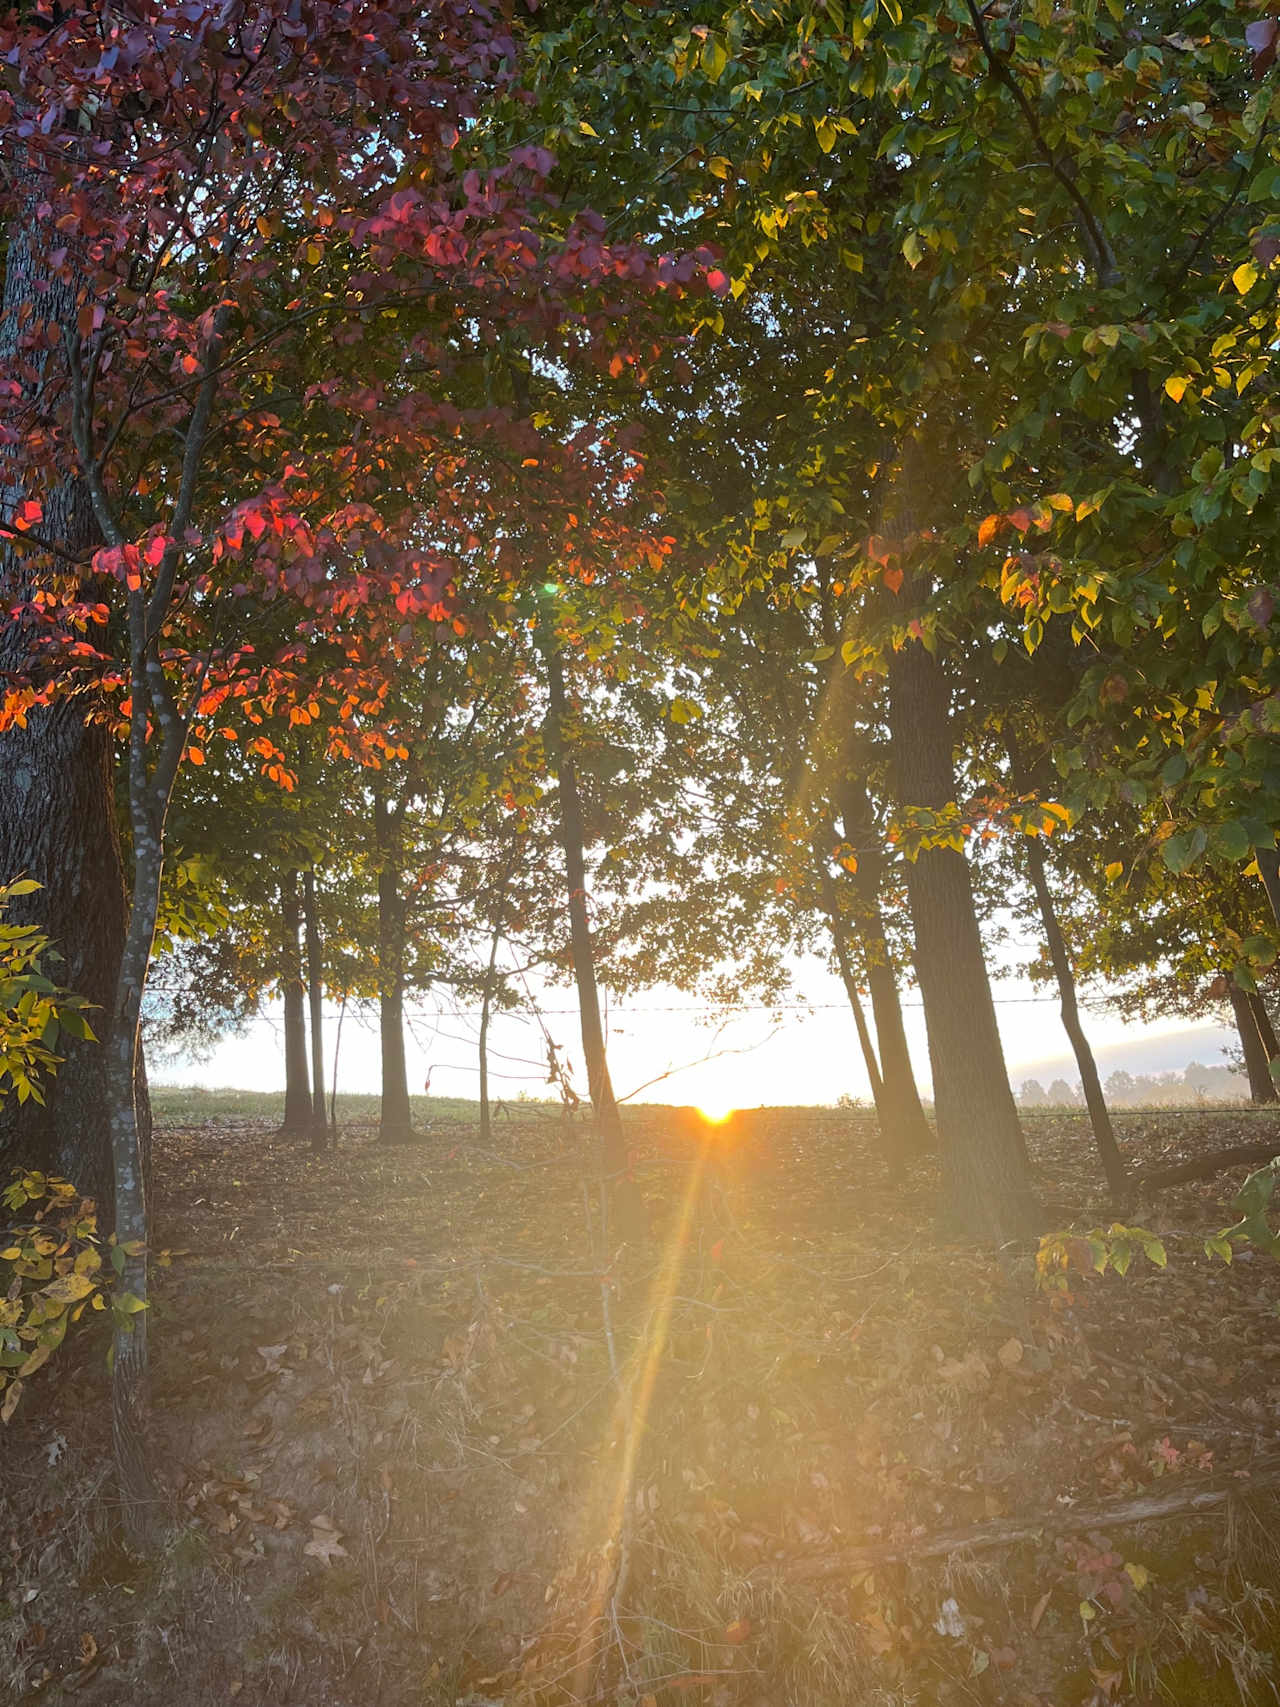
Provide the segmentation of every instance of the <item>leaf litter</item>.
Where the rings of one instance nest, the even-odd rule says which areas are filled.
[[[583,1203],[587,1134],[536,1123],[507,1127],[489,1152],[461,1125],[392,1151],[352,1128],[335,1154],[316,1157],[244,1119],[165,1133],[157,1148],[157,1241],[175,1254],[156,1276],[154,1449],[181,1520],[165,1557],[139,1565],[113,1543],[99,1347],[75,1349],[54,1381],[34,1382],[6,1438],[0,1547],[0,1684],[14,1700],[173,1701],[215,1701],[564,1707],[586,1701],[764,1707],[766,1703],[1125,1703],[1267,1699],[1277,1638],[1274,1502],[1265,1474],[1280,1454],[1280,1272],[1268,1258],[1209,1263],[1198,1241],[1221,1223],[1239,1173],[1165,1192],[1142,1216],[1168,1243],[1169,1268],[1073,1280],[1067,1294],[1037,1293],[1031,1252],[987,1253],[938,1241],[930,1177],[895,1192],[882,1182],[857,1111],[779,1110],[740,1115],[709,1155],[687,1112],[639,1109],[632,1117],[647,1218],[645,1238],[624,1251],[596,1252]],[[1046,1202],[1063,1227],[1106,1221],[1081,1119],[1057,1114],[1027,1122]],[[1263,1114],[1121,1114],[1127,1154],[1160,1166],[1280,1126]],[[1187,1496],[1175,1521],[1106,1524],[1105,1516]]]

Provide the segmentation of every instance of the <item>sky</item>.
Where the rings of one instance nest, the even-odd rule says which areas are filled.
[[[796,989],[811,1007],[790,1006],[778,1016],[763,1008],[715,1019],[683,993],[658,989],[607,1009],[609,1058],[615,1089],[621,1099],[700,1105],[712,1112],[764,1104],[832,1104],[842,1095],[871,1100],[845,994],[838,980],[815,960],[794,963]],[[579,1094],[587,1096],[572,990],[545,986],[532,991],[542,1013],[495,1017],[490,1033],[490,1091],[494,1099],[556,1095],[546,1082],[546,1033],[567,1056]],[[1158,1026],[1127,1022],[1105,1011],[1086,1011],[1086,1023],[1104,1078],[1118,1067],[1135,1073],[1180,1070],[1193,1060],[1219,1066],[1235,1034],[1218,1026],[1173,1020]],[[1015,975],[993,982],[1001,1033],[1015,1091],[1023,1079],[1077,1078],[1055,999]],[[420,1092],[429,1066],[433,1093],[470,1098],[478,1096],[477,1014],[416,999],[410,1003],[407,1042],[410,1091]],[[282,1088],[282,1036],[279,1013],[264,1013],[243,1036],[226,1039],[208,1060],[156,1064],[155,1082],[270,1091]],[[339,1091],[376,1092],[380,1081],[376,1015],[348,1010],[343,1019],[337,1065]],[[928,1094],[928,1060],[923,1015],[914,990],[904,992],[906,1030],[921,1089]],[[337,1011],[329,1007],[326,1030],[327,1068],[332,1071]]]

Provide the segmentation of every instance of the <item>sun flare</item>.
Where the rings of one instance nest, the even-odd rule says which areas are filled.
[[[704,1120],[710,1124],[716,1125],[725,1124],[735,1111],[733,1105],[723,1100],[713,1098],[698,1104],[698,1112]]]

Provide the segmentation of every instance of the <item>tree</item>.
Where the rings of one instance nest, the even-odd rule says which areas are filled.
[[[99,585],[41,583],[15,619],[41,625],[52,663],[13,681],[4,712],[8,726],[86,690],[120,694],[133,864],[131,902],[105,1051],[116,1205],[130,1292],[145,1304],[146,1214],[133,1083],[137,1036],[163,881],[166,817],[182,762],[251,720],[267,776],[287,787],[293,779],[265,722],[286,708],[312,722],[322,713],[300,661],[327,652],[325,716],[346,741],[377,749],[381,666],[404,662],[406,618],[449,615],[450,589],[485,551],[522,570],[522,549],[489,526],[522,492],[525,468],[551,468],[534,483],[560,507],[571,492],[587,517],[601,464],[610,480],[630,465],[625,450],[611,457],[584,425],[576,440],[545,442],[534,422],[497,407],[468,411],[448,395],[457,344],[513,330],[570,361],[598,359],[590,335],[660,277],[658,261],[602,242],[598,226],[561,213],[546,181],[555,159],[538,149],[515,149],[502,161],[472,154],[468,125],[513,73],[512,39],[488,12],[455,3],[286,7],[262,0],[228,28],[218,7],[156,6],[138,20],[70,4],[51,29],[13,16],[0,31],[12,74],[0,118],[23,173],[8,181],[6,215],[22,215],[21,180],[41,185],[32,250],[75,299],[75,324],[55,329],[36,398],[18,379],[3,424],[22,452],[24,491],[35,481],[35,457],[87,496],[103,546],[91,560]],[[128,1523],[142,1529],[155,1492],[139,1430],[148,1320],[142,1311],[115,1345],[114,1426]],[[295,604],[303,636],[263,658],[253,647],[253,618],[283,597]],[[373,329],[401,312],[393,383],[358,353]],[[40,551],[44,498],[24,497],[11,536]]]

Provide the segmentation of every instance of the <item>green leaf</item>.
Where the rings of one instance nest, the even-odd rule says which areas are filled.
[[[1219,826],[1216,832],[1216,839],[1223,854],[1229,859],[1238,861],[1247,857],[1251,850],[1251,842],[1247,829],[1238,820]]]

